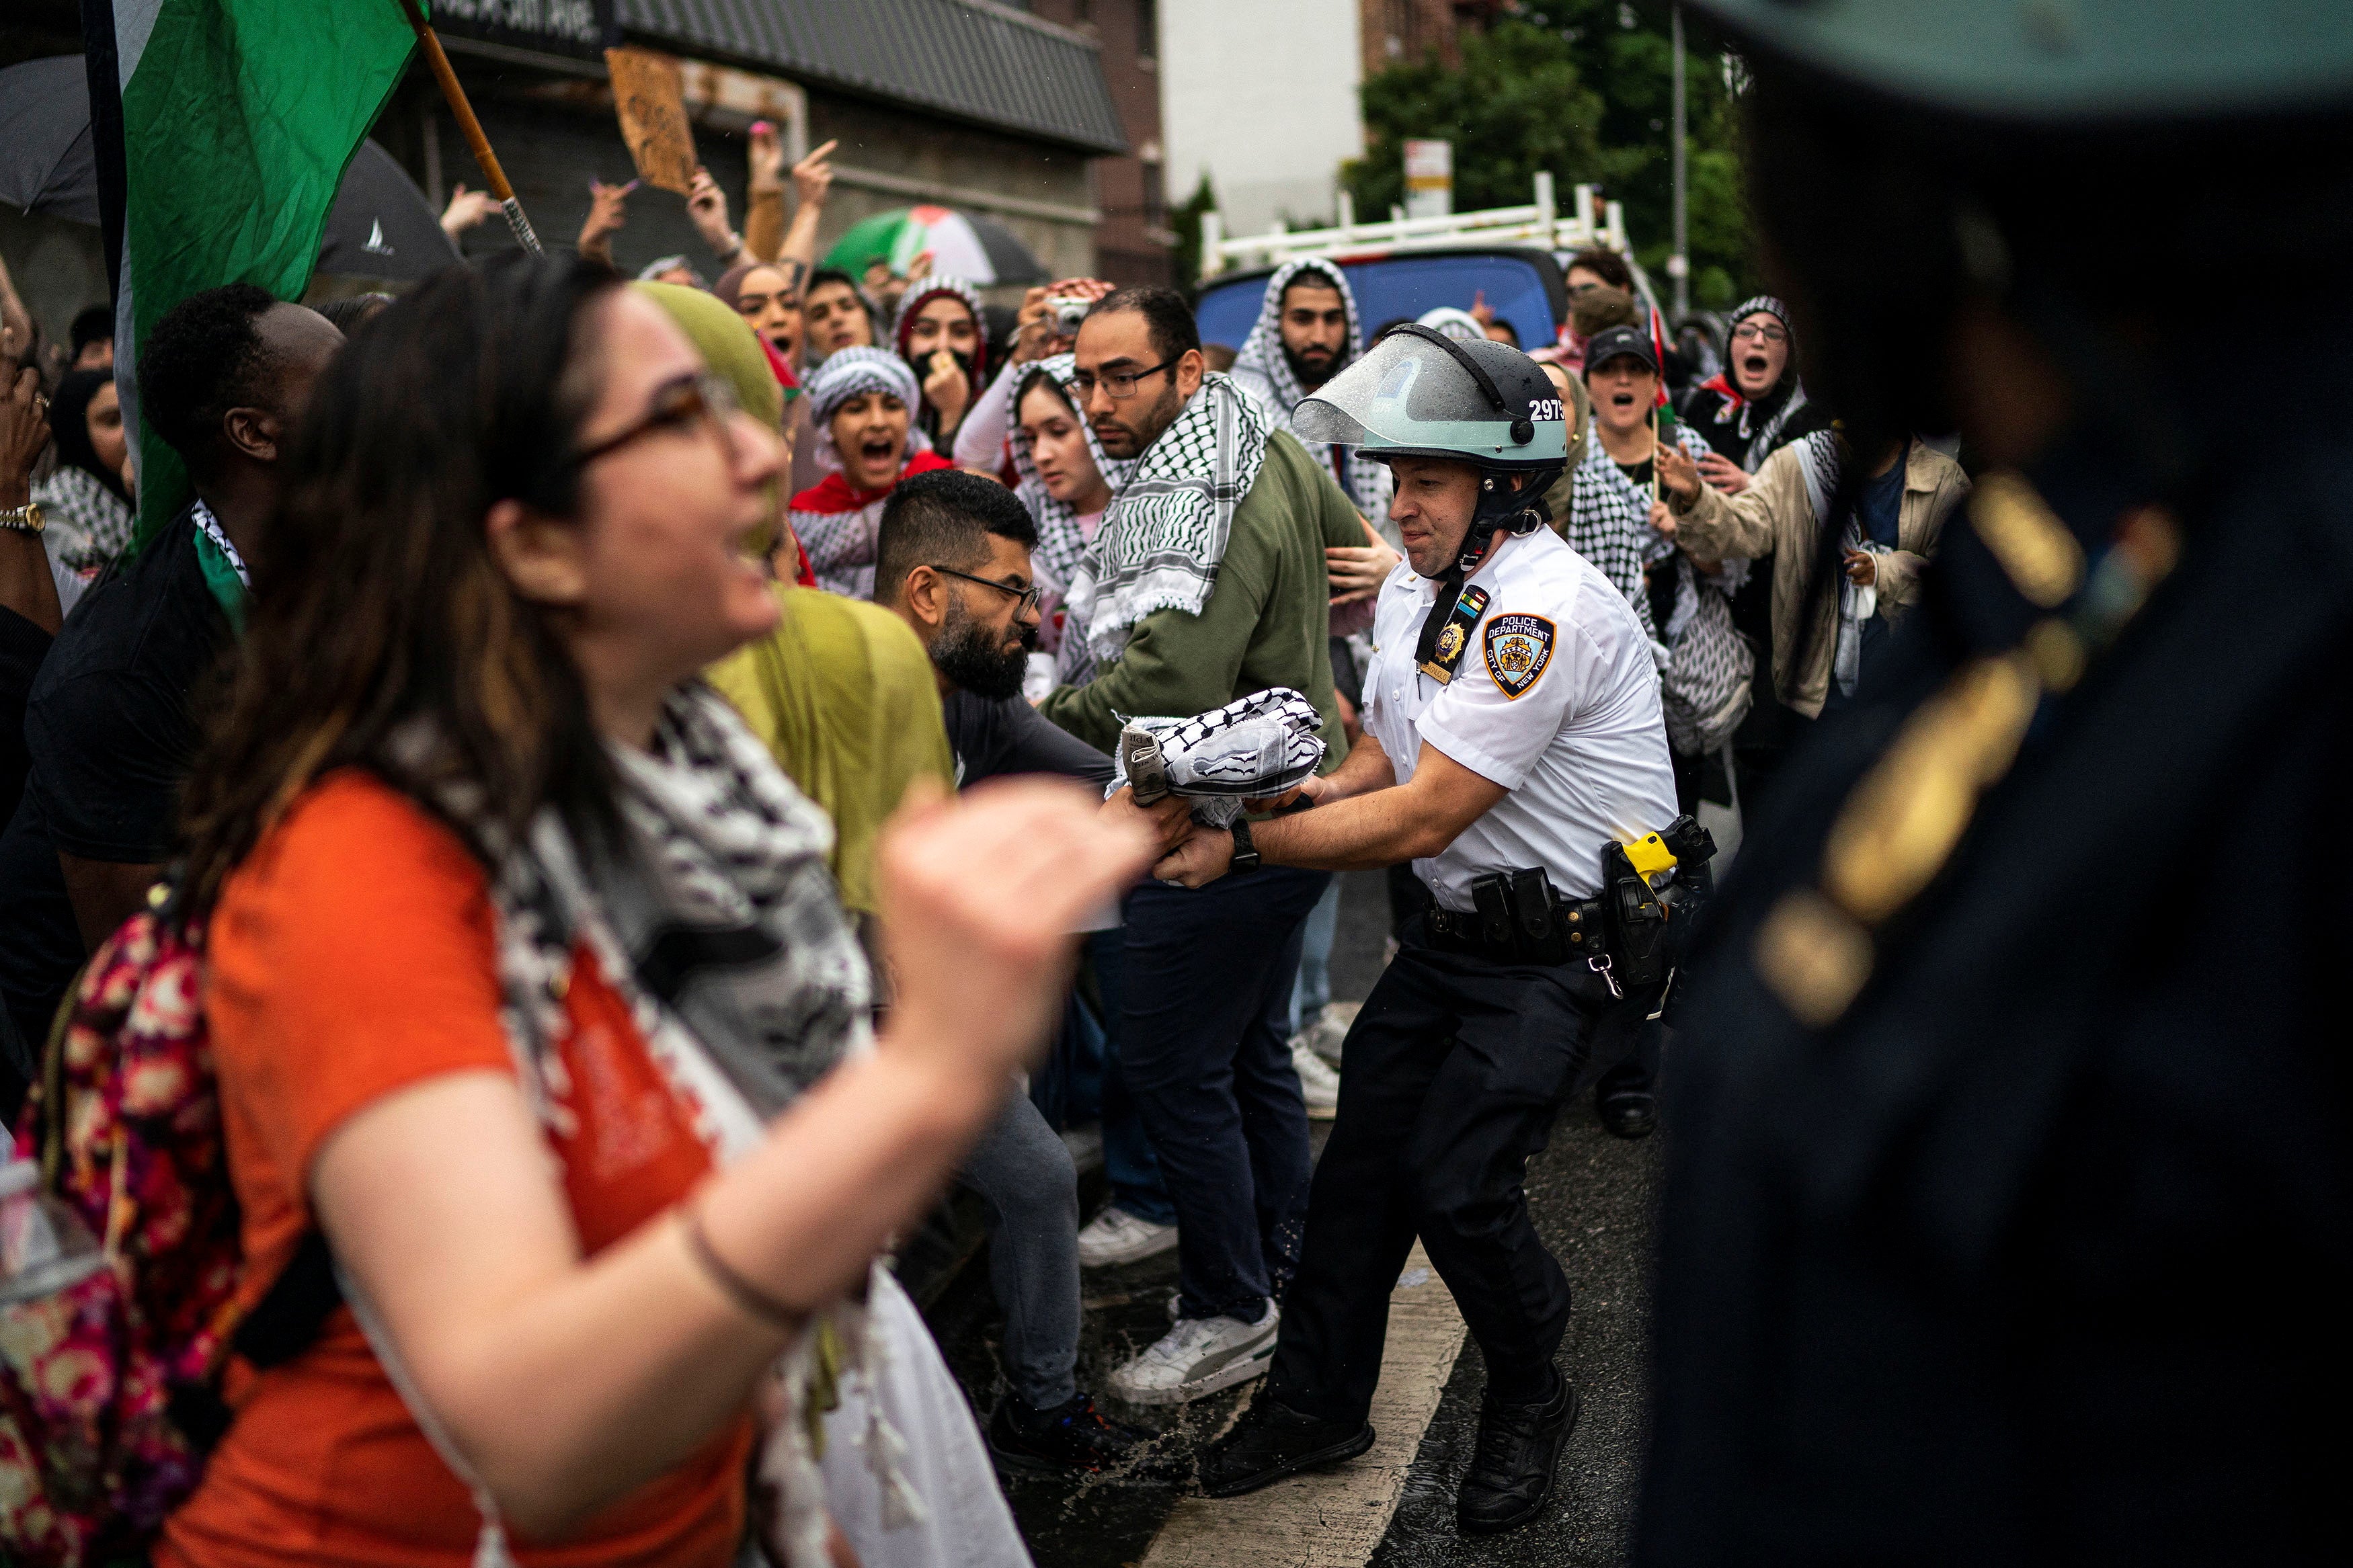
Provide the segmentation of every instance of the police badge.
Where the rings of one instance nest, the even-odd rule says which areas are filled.
[[[1484,658],[1490,674],[1507,699],[1514,700],[1534,686],[1548,665],[1556,636],[1555,623],[1543,617],[1522,614],[1503,614],[1491,618],[1484,629]]]
[[[1433,633],[1426,621],[1423,632],[1423,646],[1418,652],[1419,671],[1442,686],[1451,683],[1467,644],[1469,631],[1483,612],[1491,597],[1485,589],[1474,585],[1462,587],[1443,625]]]

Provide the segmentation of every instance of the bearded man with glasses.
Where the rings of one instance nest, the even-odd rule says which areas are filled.
[[[1347,753],[1331,676],[1326,546],[1363,546],[1356,509],[1324,466],[1232,380],[1207,370],[1192,313],[1174,289],[1153,286],[1121,289],[1093,304],[1077,336],[1071,392],[1107,457],[1137,461],[1074,574],[1066,636],[1085,636],[1098,672],[1087,685],[1059,687],[1039,703],[1044,716],[1099,750],[1113,752],[1125,716],[1193,716],[1274,686],[1300,690],[1323,716],[1326,771]],[[1127,898],[1119,1066],[1151,1135],[1174,1214],[1181,1289],[1170,1333],[1112,1374],[1112,1391],[1134,1404],[1181,1404],[1261,1374],[1274,1349],[1278,1297],[1297,1259],[1310,1169],[1305,1108],[1288,1046],[1290,997],[1305,919],[1330,880],[1327,872],[1267,867],[1196,894],[1147,882]],[[1082,1234],[1082,1259],[1130,1261],[1170,1246],[1170,1226],[1111,1207]]]

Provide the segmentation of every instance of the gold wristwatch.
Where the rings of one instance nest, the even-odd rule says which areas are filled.
[[[45,518],[43,510],[37,501],[29,501],[24,505],[9,509],[0,510],[0,529],[39,536],[45,530]]]

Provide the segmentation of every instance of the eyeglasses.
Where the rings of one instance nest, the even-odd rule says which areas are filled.
[[[1736,328],[1730,335],[1732,342],[1757,341],[1775,344],[1786,342],[1788,339],[1787,331],[1778,326],[1751,324]]]
[[[1108,373],[1099,378],[1092,373],[1078,371],[1071,376],[1071,384],[1082,404],[1091,397],[1099,383],[1113,400],[1125,400],[1134,396],[1143,379],[1167,370],[1178,363],[1184,356],[1180,354],[1142,371]]]
[[[699,426],[716,432],[732,454],[734,441],[728,424],[741,408],[733,389],[724,380],[706,372],[668,382],[655,391],[647,415],[618,433],[571,455],[564,463],[566,468],[581,468],[651,434],[681,431]]]
[[[1034,585],[1024,588],[934,564],[933,570],[943,574],[992,588],[1018,600],[1017,615],[1035,614],[1039,609],[1043,590]]]

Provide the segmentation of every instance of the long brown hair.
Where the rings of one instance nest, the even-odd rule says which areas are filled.
[[[611,776],[580,679],[550,612],[517,595],[490,552],[483,520],[493,501],[512,496],[556,517],[575,510],[577,427],[593,401],[596,359],[583,327],[591,306],[619,280],[594,263],[514,257],[481,268],[450,267],[361,327],[321,380],[291,447],[281,499],[254,552],[254,604],[229,688],[183,799],[188,853],[177,909],[191,921],[206,916],[227,876],[310,783],[338,766],[364,765],[423,799],[454,783],[478,791],[487,818],[516,835],[551,802],[583,829],[611,821]]]

